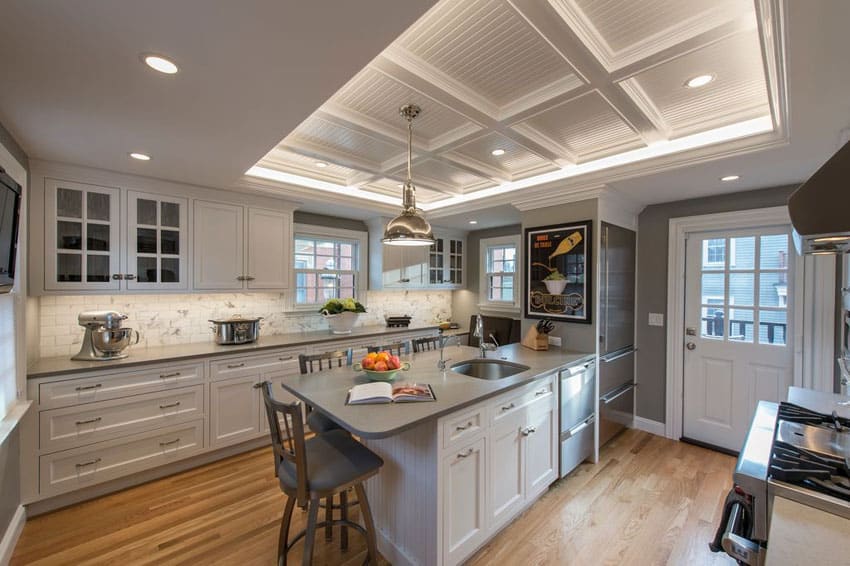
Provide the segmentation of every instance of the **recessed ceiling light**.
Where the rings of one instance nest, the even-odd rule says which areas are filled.
[[[131,158],[142,161],[150,161],[151,157],[149,155],[142,153],[136,152],[132,152],[128,154]]]
[[[159,72],[166,74],[176,74],[179,70],[178,66],[172,61],[162,56],[153,54],[142,54],[142,61],[151,68]]]
[[[491,151],[491,154],[494,156],[501,156],[505,154],[505,150],[500,148],[499,149],[495,149]]]
[[[715,79],[715,75],[711,74],[701,74],[688,79],[683,85],[689,88],[698,88],[707,85]]]
[[[719,179],[723,182],[728,182],[735,181],[740,179],[740,175],[729,175],[722,177]]]
[[[470,220],[469,223],[470,224],[474,225],[478,223],[478,221],[476,220]]]
[[[316,163],[315,161],[315,166],[319,168],[324,168],[328,167],[328,162],[318,161]]]

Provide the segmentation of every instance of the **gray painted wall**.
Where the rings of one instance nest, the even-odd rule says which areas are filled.
[[[599,227],[599,204],[598,199],[590,199],[579,202],[526,211],[521,212],[522,229],[586,220],[593,220],[593,231],[592,236],[595,242]],[[555,328],[550,335],[562,337],[562,348],[590,352],[595,352],[597,343],[597,321],[598,305],[594,299],[594,307],[592,311],[593,324],[564,323],[555,323]],[[536,319],[523,319],[522,331],[523,335],[536,323]],[[596,276],[597,272],[594,266],[592,285],[594,294],[598,283]],[[597,258],[594,250],[593,265],[596,265]],[[522,262],[526,261],[524,251],[522,257]]]
[[[653,205],[646,208],[639,216],[637,278],[637,304],[636,345],[638,349],[636,374],[638,385],[636,414],[641,417],[660,422],[665,422],[666,376],[666,328],[648,326],[648,313],[663,313],[667,322],[667,258],[669,223],[671,218],[762,208],[784,205],[788,196],[797,186],[780,187]]]
[[[366,224],[362,221],[299,211],[296,210],[293,215],[295,223],[313,225],[334,228],[365,232],[368,231]]]
[[[0,125],[0,144],[5,147],[14,158],[18,161],[29,171],[29,166],[28,157],[10,133],[5,128],[1,122]]]
[[[480,245],[482,239],[522,234],[522,225],[517,224],[507,226],[470,232],[467,236],[465,257],[466,265],[466,288],[452,293],[452,320],[459,323],[464,328],[468,325],[470,317],[479,312]],[[503,313],[498,316],[509,316]]]

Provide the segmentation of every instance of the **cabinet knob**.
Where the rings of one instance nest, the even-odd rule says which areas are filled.
[[[457,454],[457,458],[466,458],[471,455],[472,455],[474,451],[471,447],[464,452],[459,453]]]
[[[124,275],[119,273],[117,274],[113,274],[112,277],[113,280],[122,280],[124,279]]]

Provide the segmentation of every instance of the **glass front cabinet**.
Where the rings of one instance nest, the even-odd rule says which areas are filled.
[[[126,191],[126,212],[122,216],[121,189],[47,179],[45,186],[45,290],[140,290],[187,289],[187,199]],[[122,229],[126,225],[126,238],[122,243]]]
[[[428,286],[442,286],[448,288],[464,288],[464,251],[465,241],[462,237],[443,234],[435,232],[436,243],[429,247]]]

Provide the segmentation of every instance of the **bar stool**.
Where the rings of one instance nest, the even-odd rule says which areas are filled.
[[[342,550],[347,549],[347,528],[351,527],[362,533],[367,541],[367,564],[377,564],[378,557],[374,524],[363,482],[379,472],[384,460],[343,431],[334,431],[305,439],[300,402],[285,404],[273,399],[271,382],[265,381],[261,389],[267,415],[274,454],[275,473],[279,480],[281,489],[287,497],[279,534],[277,566],[286,566],[288,552],[297,541],[304,537],[304,549],[302,565],[311,565],[316,529],[341,525]],[[327,514],[324,522],[317,522],[321,499],[331,500],[338,492],[341,499],[341,516],[338,520]],[[307,527],[290,541],[288,534],[295,504],[308,512]],[[346,501],[346,491],[352,486],[356,492],[365,528],[348,519],[348,508],[351,504]]]
[[[439,349],[439,345],[440,337],[438,336],[416,339],[412,340],[414,352],[418,353],[419,352],[435,350]]]
[[[376,353],[382,351],[388,351],[392,354],[399,356],[410,353],[410,341],[404,341],[402,342],[395,343],[379,346],[371,346],[366,349],[370,353]]]
[[[312,355],[302,354],[299,355],[299,361],[300,373],[304,375],[336,367],[351,366],[353,353],[351,347],[345,350],[326,352]],[[333,430],[342,430],[340,426],[331,419],[317,411],[313,411],[312,407],[307,406],[307,415],[306,422],[311,431],[320,434]]]

